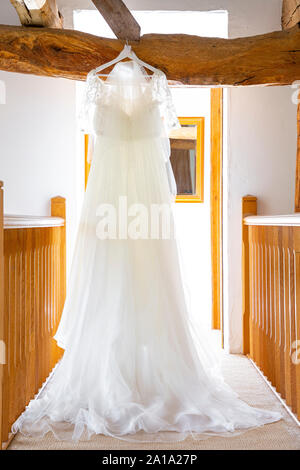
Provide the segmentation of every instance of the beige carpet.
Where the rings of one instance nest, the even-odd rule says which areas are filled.
[[[50,434],[39,440],[28,439],[18,433],[9,447],[9,450],[54,450],[58,449],[75,450],[89,449],[94,450],[127,450],[131,449],[154,450],[251,450],[259,449],[290,450],[300,449],[300,429],[287,412],[248,359],[244,356],[232,355],[226,355],[223,362],[223,371],[226,381],[240,396],[244,400],[251,405],[272,410],[280,410],[283,415],[283,420],[233,437],[211,437],[205,440],[196,441],[191,437],[182,442],[169,444],[155,443],[143,443],[139,444],[102,436],[96,436],[88,441],[77,443],[58,441]]]

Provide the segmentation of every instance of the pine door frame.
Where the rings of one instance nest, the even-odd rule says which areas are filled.
[[[211,324],[213,329],[217,329],[222,331],[222,344],[223,342],[223,258],[222,254],[223,238],[223,144],[223,88],[211,88],[211,140],[210,163],[210,207],[211,229],[211,255],[212,289],[212,320]]]

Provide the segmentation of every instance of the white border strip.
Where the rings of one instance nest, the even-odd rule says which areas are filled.
[[[283,399],[282,399],[280,395],[276,390],[265,376],[252,359],[248,356],[248,358],[254,367],[260,375],[276,397],[281,403],[290,416],[292,417],[296,424],[300,427],[300,423],[296,416],[294,414]]]
[[[262,216],[246,216],[244,219],[244,224],[248,225],[261,226],[259,225],[268,226],[300,226],[300,217],[298,212],[294,214],[284,215]]]
[[[20,216],[4,215],[4,229],[28,228],[47,227],[57,227],[64,226],[64,219],[59,217],[53,217],[31,216]]]

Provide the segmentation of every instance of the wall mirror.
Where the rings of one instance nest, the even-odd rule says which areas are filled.
[[[177,193],[176,202],[204,202],[204,117],[178,117],[182,128],[171,131],[170,135],[171,155],[170,159],[174,174],[177,186]]]

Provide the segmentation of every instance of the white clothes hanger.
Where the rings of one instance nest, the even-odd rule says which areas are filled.
[[[132,50],[130,45],[126,44],[121,52],[116,58],[111,61],[101,65],[94,69],[93,72],[100,76],[107,76],[107,74],[101,74],[97,73],[117,63],[126,58],[129,58],[141,66],[148,69],[154,73],[163,73],[163,72],[138,58],[134,52]]]

